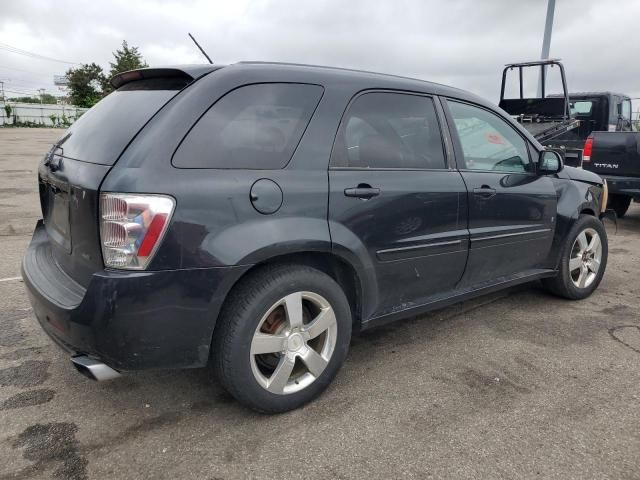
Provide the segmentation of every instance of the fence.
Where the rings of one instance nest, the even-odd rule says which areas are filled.
[[[43,126],[67,126],[71,124],[84,113],[89,109],[68,105],[40,104],[0,102],[0,126],[8,125]],[[8,110],[5,105],[9,106]]]

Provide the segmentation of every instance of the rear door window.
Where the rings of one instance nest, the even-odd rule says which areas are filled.
[[[441,133],[432,98],[418,95],[384,92],[371,92],[358,97],[352,104],[342,122],[331,161],[331,167],[381,169],[445,169],[445,161]]]
[[[113,165],[124,149],[137,133],[158,110],[163,106],[192,79],[185,77],[155,78],[139,80],[128,83],[106,97],[85,113],[71,126],[60,143],[63,156],[96,164]]]
[[[174,154],[173,165],[182,168],[239,169],[279,169],[284,167],[290,160],[318,104],[324,89],[319,85],[272,83],[270,84],[254,84],[241,87],[228,93],[219,100],[207,111],[186,136]]]

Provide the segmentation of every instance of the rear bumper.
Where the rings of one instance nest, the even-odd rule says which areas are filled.
[[[130,272],[106,270],[96,272],[85,289],[70,278],[60,269],[50,252],[48,237],[41,222],[39,222],[22,264],[22,275],[35,315],[45,332],[57,343],[72,354],[85,354],[99,359],[116,370],[131,370],[151,368],[175,368],[204,366],[208,361],[212,334],[221,305],[229,289],[248,267],[231,267],[145,272]]]
[[[606,179],[608,186],[609,194],[619,194],[631,196],[636,198],[640,198],[640,177],[629,177],[617,176],[601,175],[602,178]]]

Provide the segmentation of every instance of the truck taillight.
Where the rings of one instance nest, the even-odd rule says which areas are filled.
[[[142,270],[147,267],[160,244],[169,224],[175,205],[174,198],[163,195],[144,195],[113,193],[100,193],[100,230],[103,258],[105,266],[112,268]]]
[[[589,137],[586,141],[584,146],[583,153],[583,162],[590,162],[591,160],[592,151],[593,147],[593,138]]]

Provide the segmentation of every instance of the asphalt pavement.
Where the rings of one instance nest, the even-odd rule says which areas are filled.
[[[607,222],[610,244],[609,266],[601,286],[591,298],[575,303],[550,296],[537,284],[523,286],[367,332],[354,339],[346,364],[331,387],[318,400],[297,411],[275,416],[258,415],[241,407],[213,381],[205,370],[139,372],[128,374],[115,381],[96,383],[76,373],[67,355],[54,346],[35,321],[19,275],[21,258],[40,213],[36,177],[37,164],[61,130],[0,128],[0,479],[309,479],[392,479],[396,478],[509,479],[640,479],[640,206],[635,204],[617,226]]]

